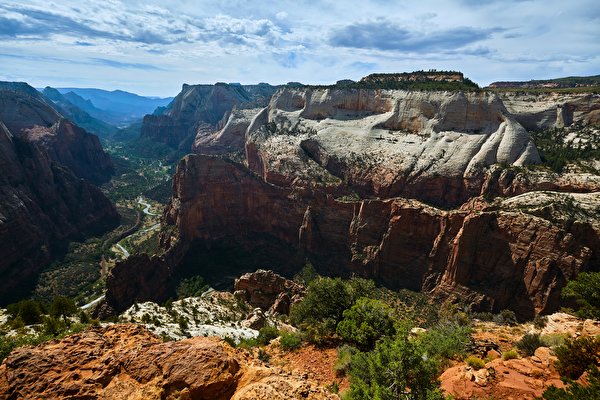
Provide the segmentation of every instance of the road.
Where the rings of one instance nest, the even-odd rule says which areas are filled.
[[[144,214],[149,215],[154,215],[152,216],[158,215],[158,214],[150,212],[149,210],[151,206],[150,204],[144,201],[143,197],[140,196],[138,199],[137,203],[146,207],[142,210]]]
[[[126,258],[127,258],[131,255],[130,254],[121,244],[117,243],[116,246],[118,248],[119,248],[125,257]]]
[[[83,310],[84,310],[92,307],[97,304],[105,298],[105,295],[101,295],[101,296],[84,305],[79,308]]]

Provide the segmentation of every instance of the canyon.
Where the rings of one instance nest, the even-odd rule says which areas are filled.
[[[193,153],[180,160],[173,182],[173,196],[162,217],[161,255],[139,255],[117,264],[107,279],[107,302],[119,312],[135,301],[166,299],[178,273],[185,269],[191,254],[218,248],[240,250],[249,256],[253,268],[265,266],[290,275],[309,260],[321,274],[341,276],[360,275],[394,289],[407,288],[469,305],[472,310],[497,312],[508,307],[524,319],[559,308],[561,287],[580,272],[599,268],[600,231],[597,211],[600,177],[594,172],[570,171],[560,174],[530,166],[542,163],[537,148],[523,125],[552,128],[576,124],[595,125],[600,101],[599,95],[539,95],[533,111],[523,105],[528,101],[513,94],[500,95],[485,91],[433,91],[287,86],[279,89],[264,109],[233,110],[211,128],[196,129]]]
[[[90,234],[99,234],[117,225],[119,217],[114,206],[95,185],[107,181],[114,171],[110,157],[103,151],[98,138],[65,119],[34,89],[26,84],[3,83],[0,87],[0,158],[3,172],[0,181],[0,272],[3,278],[0,284],[0,302],[5,303],[17,300],[22,296],[41,269],[64,250],[69,240],[81,239]]]

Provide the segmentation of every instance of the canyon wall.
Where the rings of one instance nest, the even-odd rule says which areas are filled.
[[[174,227],[161,237],[167,263],[156,259],[151,268],[172,278],[185,252],[194,248],[209,248],[217,244],[250,249],[271,246],[271,257],[281,270],[292,271],[308,260],[323,274],[345,276],[358,274],[395,289],[408,288],[463,302],[477,310],[497,312],[508,307],[527,318],[559,308],[559,292],[567,280],[598,265],[600,248],[598,215],[587,218],[528,213],[499,199],[489,204],[477,196],[513,196],[538,190],[593,192],[599,190],[599,180],[525,173],[524,166],[541,162],[533,141],[496,94],[485,92],[436,92],[391,90],[287,87],[279,90],[266,107],[249,118],[238,113],[223,121],[221,129],[196,139],[195,153],[181,160],[174,178],[174,195],[163,216],[163,225]],[[149,291],[129,293],[129,300],[110,289],[113,282],[134,280],[126,264],[114,270],[107,284],[117,309],[132,299],[140,301],[153,297]],[[242,156],[241,160],[216,156],[218,147]],[[570,193],[556,193],[558,203],[569,204]]]
[[[101,182],[110,177],[112,165],[108,156],[101,148],[97,138],[64,119],[40,98],[35,97],[35,92],[30,96],[26,91],[0,90],[0,163],[2,171],[0,178],[0,276],[0,303],[5,303],[18,299],[36,277],[38,272],[66,248],[69,240],[82,239],[87,235],[101,233],[117,224],[119,218],[115,208],[99,189],[86,181]]]

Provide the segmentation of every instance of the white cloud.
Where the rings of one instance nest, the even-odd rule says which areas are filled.
[[[471,0],[403,2],[385,1],[282,0],[275,9],[268,2],[233,0],[226,2],[181,0],[177,2],[98,0],[87,1],[63,0],[49,4],[41,0],[31,0],[26,3],[5,1],[0,2],[0,62],[3,78],[27,81],[35,85],[76,85],[126,89],[153,95],[175,94],[184,82],[190,83],[223,81],[284,83],[291,80],[312,83],[330,83],[343,78],[357,79],[370,72],[392,72],[426,68],[459,69],[482,85],[495,80],[541,78],[599,73],[600,35],[600,4],[596,0],[492,1],[482,2]],[[382,36],[370,32],[386,32]]]

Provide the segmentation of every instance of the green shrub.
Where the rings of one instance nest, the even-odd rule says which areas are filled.
[[[571,280],[563,289],[561,294],[563,298],[575,301],[579,308],[577,311],[577,315],[584,318],[600,319],[600,272],[594,272],[588,273],[584,272],[579,274],[575,280]]]
[[[210,287],[205,281],[203,277],[198,275],[188,278],[182,280],[177,287],[176,291],[178,299],[182,299],[188,297],[199,297],[203,293]]]
[[[472,355],[465,359],[465,362],[472,368],[476,370],[478,370],[485,367],[485,361],[480,358],[476,356]]]
[[[494,317],[494,322],[495,322],[499,324],[513,326],[517,324],[517,321],[515,313],[513,311],[505,309],[495,316]]]
[[[599,357],[600,349],[600,340],[592,337],[578,337],[580,338],[566,340],[564,344],[555,349],[555,353],[558,359],[556,363],[556,367],[561,376],[564,376],[570,379],[578,379],[590,366],[595,365],[600,361]]]
[[[294,276],[293,280],[305,286],[307,286],[313,281],[319,277],[313,265],[309,262]]]
[[[354,278],[345,281],[340,278],[327,278],[319,277],[309,284],[306,295],[300,303],[294,305],[290,312],[290,322],[294,325],[301,328],[307,333],[306,338],[309,342],[319,343],[326,339],[334,333],[338,324],[343,318],[343,312],[351,307],[358,298],[372,295],[375,291],[375,284],[371,281],[359,278]]]
[[[36,301],[32,300],[23,300],[15,304],[11,304],[7,306],[7,310],[11,317],[14,318],[20,317],[24,325],[28,325],[39,324],[42,320],[42,312],[43,312],[41,304]]]
[[[556,333],[552,333],[554,334],[543,335],[541,336],[541,340],[545,347],[556,347],[561,345],[564,344],[565,340],[570,337],[568,334]]]
[[[589,374],[587,380],[589,385],[583,385],[577,382],[570,382],[569,386],[560,389],[553,385],[544,391],[543,398],[547,400],[600,400],[600,371],[596,366],[592,366],[589,370]]]
[[[302,337],[297,333],[285,332],[281,334],[280,341],[280,345],[283,350],[288,351],[296,350],[301,346],[302,342]]]
[[[516,343],[516,347],[523,353],[528,356],[532,356],[535,352],[537,348],[541,347],[545,344],[541,341],[540,335],[536,333],[534,334],[527,333]]]
[[[334,368],[338,376],[344,376],[350,369],[352,356],[357,352],[357,349],[349,345],[345,344],[337,348],[337,359]]]
[[[385,338],[378,342],[374,350],[366,353],[358,352],[352,357],[350,371],[350,398],[359,400],[374,399],[388,400],[406,398],[406,392],[410,393],[411,398],[420,400],[444,399],[438,388],[437,375],[439,366],[433,358],[427,357],[425,350],[418,342],[409,339],[410,326],[404,323],[395,338]]]
[[[279,336],[279,332],[276,328],[272,326],[266,325],[259,330],[259,335],[258,333],[257,341],[259,345],[268,345],[271,341]]]
[[[336,332],[346,341],[354,344],[359,348],[363,350],[370,350],[374,348],[376,341],[385,336],[393,336],[395,332],[392,310],[381,301],[362,297],[351,308],[343,312],[343,320],[337,325]]]
[[[419,337],[418,339],[426,350],[428,354],[437,356],[441,362],[445,359],[450,359],[464,356],[470,341],[471,328],[467,326],[463,326],[455,323],[446,323],[430,329]]]
[[[264,350],[261,348],[259,348],[258,353],[258,359],[263,362],[266,363],[268,363],[270,359],[270,355]]]
[[[548,319],[548,317],[546,316],[542,316],[538,315],[534,318],[533,323],[534,328],[538,329],[539,330],[543,329],[547,325]]]
[[[43,333],[47,335],[54,336],[58,336],[66,331],[66,325],[62,320],[58,319],[53,316],[47,316],[49,317],[44,317],[43,322]]]
[[[503,360],[508,360],[515,359],[519,358],[519,355],[517,351],[513,349],[512,349],[502,353],[502,356]]]

